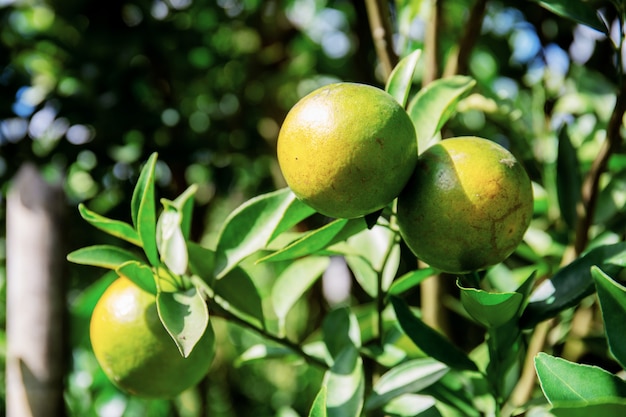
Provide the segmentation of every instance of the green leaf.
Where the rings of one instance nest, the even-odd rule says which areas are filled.
[[[626,316],[626,287],[618,283],[600,269],[594,266],[591,271],[596,287],[605,326],[605,331],[610,351],[617,360],[624,370],[626,368],[626,335],[624,332],[624,319]]]
[[[342,352],[348,347],[353,347],[357,349],[361,347],[361,336],[358,321],[354,314],[347,308],[340,308],[330,311],[324,318],[322,326],[323,339],[330,357],[330,363]]]
[[[508,322],[516,317],[524,299],[522,294],[515,292],[507,292],[499,293],[489,292],[479,289],[469,288],[465,288],[457,284],[461,291],[460,298],[463,306],[470,316],[486,328],[498,327]]]
[[[289,311],[302,296],[323,273],[329,265],[330,259],[326,257],[306,257],[290,264],[277,278],[272,288],[271,295],[271,300],[279,322],[279,329],[283,335],[286,317]]]
[[[466,95],[476,84],[475,80],[467,76],[454,76],[433,81],[418,92],[409,103],[407,110],[415,126],[418,140],[418,148],[421,153],[432,144],[431,141],[456,110],[456,106],[460,99]]]
[[[585,297],[593,293],[594,289],[593,279],[591,275],[591,267],[596,265],[610,273],[622,267],[614,266],[612,259],[616,259],[626,251],[626,243],[622,242],[615,244],[597,247],[558,271],[551,279],[543,281],[533,292],[520,320],[520,326],[524,328],[533,328],[540,322],[555,316],[565,309],[575,306]]]
[[[209,311],[206,303],[195,287],[184,292],[166,292],[160,291],[157,295],[156,300],[157,310],[162,323],[176,344],[181,354],[185,358],[189,356],[197,343],[208,329],[209,319]]]
[[[564,17],[573,21],[590,27],[605,34],[609,34],[607,27],[601,20],[596,9],[589,3],[581,0],[580,0],[536,0],[541,6],[559,16]]]
[[[415,71],[421,55],[422,50],[415,50],[400,61],[395,67],[391,73],[386,83],[385,90],[396,99],[401,106],[405,108],[410,91]]]
[[[155,201],[154,174],[157,157],[157,153],[153,153],[148,160],[142,169],[133,193],[131,201],[131,210],[132,220],[140,238],[145,253],[150,263],[154,266],[159,266],[159,259],[156,242],[156,214]]]
[[[357,348],[353,346],[346,346],[336,357],[335,361],[330,370],[326,372],[323,385],[327,387],[327,415],[330,417],[360,417],[363,406],[365,385],[362,359]]]
[[[437,270],[431,267],[427,267],[425,268],[411,271],[403,275],[394,281],[390,288],[388,293],[391,295],[399,295],[405,292],[415,288],[423,281],[427,278],[437,273]]]
[[[192,184],[172,202],[165,200],[166,201],[176,208],[181,215],[181,230],[185,239],[189,238],[193,213],[194,201],[194,197],[198,187],[196,184]]]
[[[327,401],[327,386],[322,386],[319,391],[315,398],[309,413],[309,417],[327,417],[326,405]]]
[[[213,289],[219,302],[228,304],[228,310],[240,318],[250,322],[259,327],[265,327],[265,322],[261,298],[257,289],[249,275],[241,268],[237,267],[233,269],[220,280],[216,280]]]
[[[374,384],[373,391],[365,403],[365,410],[372,410],[383,406],[393,399],[401,395],[408,393],[416,393],[433,384],[445,375],[450,369],[444,364],[431,358],[421,358],[408,361],[396,366],[381,376],[379,380]]]
[[[117,267],[116,271],[120,276],[124,276],[128,278],[139,287],[152,294],[157,294],[157,287],[153,270],[148,266],[140,262],[134,261],[129,261]]]
[[[624,400],[602,401],[587,403],[582,403],[577,402],[571,403],[567,402],[563,403],[555,403],[550,411],[551,415],[555,417],[622,417],[626,415],[626,403]]]
[[[319,228],[305,234],[301,237],[284,248],[273,253],[259,260],[258,262],[289,260],[315,254],[338,242],[341,242],[367,228],[365,220],[362,217],[353,219],[337,219]]]
[[[405,394],[391,400],[383,409],[386,415],[397,417],[413,417],[417,416],[422,417],[442,417],[442,415],[436,407],[436,400],[431,396],[415,394]]]
[[[314,213],[314,210],[298,200],[288,187],[280,190],[250,199],[239,207],[227,218],[223,227],[219,234],[216,252],[216,259],[215,274],[218,279],[224,276],[241,261],[250,255],[263,248],[277,235],[277,231],[284,231],[296,224],[300,221]]]
[[[189,259],[189,266],[192,273],[198,276],[211,285],[214,281],[215,252],[196,243],[189,241],[187,243],[187,248]]]
[[[442,335],[424,323],[413,314],[406,302],[397,297],[393,296],[390,299],[396,314],[399,323],[402,329],[413,342],[417,346],[426,354],[454,369],[463,370],[477,371],[478,369],[475,363],[463,352]]]
[[[141,246],[141,242],[137,233],[130,224],[122,221],[110,219],[100,215],[88,209],[82,202],[78,207],[81,217],[93,226],[111,235],[124,240],[137,246]]]
[[[541,387],[546,397],[550,403],[569,401],[574,401],[582,403],[587,403],[597,400],[609,401],[626,396],[626,383],[618,377],[598,367],[573,363],[561,358],[551,356],[545,353],[539,353],[535,358],[535,366]]]
[[[557,161],[556,167],[557,171],[556,180],[558,200],[561,214],[565,222],[570,228],[574,228],[577,217],[576,208],[581,196],[581,183],[580,166],[577,155],[576,150],[573,146],[566,128],[564,126],[559,133],[559,139]]]
[[[129,261],[134,261],[141,262],[141,259],[131,252],[116,246],[108,245],[95,245],[93,246],[85,247],[72,252],[67,257],[68,261],[79,264],[89,265],[112,269],[116,269],[123,264]]]
[[[249,348],[239,356],[235,362],[235,366],[239,366],[243,364],[259,360],[264,360],[272,358],[282,358],[294,354],[293,350],[282,346],[268,346],[264,344],[256,344]]]
[[[178,209],[165,200],[163,200],[164,209],[157,222],[156,231],[156,241],[160,257],[168,268],[175,273],[181,275],[187,273],[188,261],[188,254],[186,242],[182,228],[182,214]]]

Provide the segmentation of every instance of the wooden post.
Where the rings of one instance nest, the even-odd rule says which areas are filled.
[[[35,166],[26,163],[19,171],[7,197],[6,229],[7,247],[7,310],[6,407],[7,415],[13,417],[58,417],[64,414],[63,394],[64,362],[64,323],[65,311],[64,270],[64,254],[62,242],[63,196],[62,188],[45,183]]]

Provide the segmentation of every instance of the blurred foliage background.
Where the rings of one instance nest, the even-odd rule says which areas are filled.
[[[321,85],[342,80],[384,86],[384,75],[376,55],[364,2],[341,0],[137,0],[98,2],[83,0],[0,0],[0,304],[5,304],[5,196],[15,174],[24,161],[36,162],[48,180],[63,184],[68,208],[68,250],[108,239],[81,220],[75,207],[80,202],[109,217],[128,220],[130,196],[142,162],[154,151],[159,152],[158,193],[171,199],[192,183],[199,184],[193,238],[209,245],[222,220],[233,208],[254,195],[284,186],[275,158],[275,142],[283,117],[296,100]],[[504,143],[523,161],[535,184],[536,218],[515,261],[522,267],[532,265],[545,275],[556,269],[573,234],[576,202],[580,191],[580,179],[598,153],[612,109],[621,72],[611,52],[611,42],[618,42],[619,22],[599,0],[593,4],[602,10],[615,35],[614,41],[594,30],[557,17],[530,1],[488,1],[480,37],[469,58],[468,73],[479,81],[474,93],[461,103],[460,111],[444,129],[446,135],[476,134]],[[174,401],[148,401],[124,396],[107,381],[92,356],[87,335],[88,318],[96,299],[111,278],[92,268],[68,265],[68,306],[71,322],[66,399],[69,415],[134,416],[305,416],[318,387],[322,373],[280,361],[231,366],[237,355],[256,342],[256,336],[216,320],[220,347],[212,372],[199,388]],[[592,230],[593,242],[622,240],[626,191],[626,158],[618,153],[608,162],[613,175],[606,179]],[[400,57],[423,45],[431,2],[418,0],[388,2],[395,31],[395,50]],[[474,0],[444,1],[440,35],[442,63],[455,51]],[[297,332],[317,320],[324,302],[304,300],[291,317]],[[572,143],[575,164],[559,158],[559,131]],[[4,308],[0,308],[0,323],[4,329]]]

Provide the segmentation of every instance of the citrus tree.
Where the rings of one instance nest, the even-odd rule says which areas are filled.
[[[506,99],[485,87],[484,74],[462,75],[472,62],[464,55],[476,40],[487,2],[477,1],[469,16],[468,32],[448,59],[456,69],[440,77],[437,44],[407,45],[404,57],[396,64],[387,50],[380,52],[381,62],[391,62],[384,89],[344,83],[321,88],[299,102],[285,120],[278,141],[278,158],[289,186],[251,198],[227,216],[213,242],[191,240],[195,184],[173,200],[159,199],[155,182],[156,152],[145,162],[132,196],[129,222],[105,217],[80,204],[79,213],[89,224],[125,242],[125,246],[95,245],[76,250],[67,256],[71,262],[108,268],[114,272],[101,287],[123,285],[148,301],[161,341],[172,350],[152,363],[164,372],[141,372],[128,388],[123,378],[141,365],[121,361],[121,370],[104,370],[120,388],[148,396],[175,395],[185,388],[168,370],[188,363],[204,372],[214,353],[214,321],[243,327],[259,336],[236,360],[239,366],[278,359],[295,367],[314,369],[315,395],[308,399],[309,416],[480,416],[485,415],[622,416],[626,410],[626,384],[618,374],[626,364],[622,322],[626,309],[626,288],[619,282],[626,257],[623,239],[623,212],[619,199],[626,163],[620,154],[625,100],[621,73],[624,5],[617,1],[607,4],[604,15],[616,16],[611,60],[617,75],[604,97],[612,103],[607,116],[586,94],[561,92],[553,106],[572,118],[570,124],[547,124],[505,140],[492,131],[448,138],[446,133],[468,130],[470,116],[490,117],[504,131],[523,122],[528,98]],[[113,322],[104,322],[97,305],[92,321],[92,342],[103,368],[129,345],[150,362],[154,353],[141,338],[114,336],[127,304],[122,303],[108,312]],[[314,293],[319,281],[335,295],[346,270],[357,284],[304,330],[290,320],[302,299]],[[539,3],[559,17],[608,35],[611,29],[586,1],[544,1]],[[596,313],[601,330],[593,344],[607,361],[590,364],[571,359],[577,322]],[[478,338],[474,344],[462,343],[439,320],[445,303]],[[600,126],[577,138],[576,118],[592,113]],[[151,391],[152,386],[169,387],[171,392]],[[139,327],[153,326],[140,314]],[[427,298],[434,285],[440,296]],[[438,8],[428,9],[436,22]],[[385,10],[371,6],[372,16]],[[409,3],[399,13],[412,13]],[[525,140],[539,133],[543,140]],[[188,384],[198,382],[194,373]]]

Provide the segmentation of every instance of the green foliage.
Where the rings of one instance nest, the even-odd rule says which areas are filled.
[[[401,59],[386,81],[377,72],[364,5],[342,1],[233,2],[159,2],[152,6],[138,2],[104,6],[79,0],[72,2],[9,2],[0,10],[0,124],[0,182],[3,193],[22,159],[35,159],[49,178],[62,178],[72,210],[70,233],[74,250],[66,257],[73,263],[111,269],[98,281],[88,269],[71,266],[72,364],[65,396],[70,415],[103,415],[103,409],[120,404],[117,415],[239,416],[478,416],[487,415],[622,416],[626,411],[624,382],[616,375],[626,366],[623,320],[626,308],[623,267],[626,263],[623,235],[626,171],[623,142],[618,104],[624,89],[622,77],[623,1],[602,6],[586,1],[488,2],[485,11],[476,10],[482,1],[441,2],[438,52],[429,51],[424,28],[434,20],[424,2],[394,2],[394,47]],[[520,247],[504,263],[468,276],[451,277],[416,262],[399,237],[393,204],[377,213],[358,219],[325,219],[294,197],[277,175],[273,149],[281,118],[296,100],[320,85],[339,80],[354,80],[381,85],[406,108],[416,128],[420,152],[440,138],[464,135],[486,136],[508,147],[525,166],[534,184],[534,219]],[[188,356],[209,324],[217,330],[219,360],[200,387],[173,401],[144,401],[120,393],[106,378],[89,352],[87,321],[100,294],[118,273],[156,295],[159,317],[183,356]],[[518,385],[533,358],[540,387],[526,387],[528,395],[516,404]],[[458,283],[436,300],[425,299],[425,280],[449,281]],[[438,305],[450,316],[448,329],[435,328],[426,314],[427,303]],[[601,308],[581,334],[579,315]],[[453,73],[462,51],[469,52],[463,75]],[[472,38],[468,16],[477,16],[481,34]],[[422,87],[425,70],[440,70],[434,81]],[[351,285],[339,303],[333,299],[346,281]],[[4,258],[0,256],[0,300],[3,295]],[[538,338],[547,354],[533,351]]]

